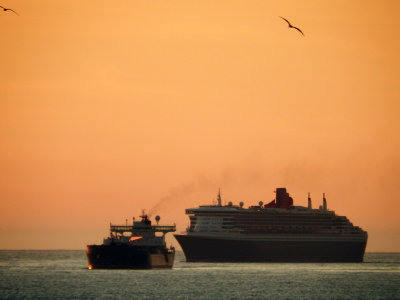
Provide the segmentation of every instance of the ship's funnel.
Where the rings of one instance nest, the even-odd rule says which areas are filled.
[[[279,208],[284,208],[289,209],[289,207],[293,205],[293,200],[286,191],[286,188],[277,188],[276,191],[276,207]]]

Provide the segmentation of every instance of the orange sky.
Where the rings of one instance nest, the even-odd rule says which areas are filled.
[[[281,1],[207,0],[195,1],[126,1],[51,1],[3,0],[0,5],[15,9],[21,15],[0,11],[0,178],[0,249],[83,249],[87,243],[100,243],[108,231],[109,221],[122,222],[155,207],[163,223],[176,222],[180,232],[189,224],[183,209],[212,202],[220,186],[225,200],[249,205],[272,200],[275,187],[287,187],[297,205],[307,205],[307,191],[312,195],[314,206],[322,204],[322,192],[326,192],[329,207],[369,232],[367,251],[400,251],[400,117],[400,1]],[[278,16],[287,18],[304,31],[305,37],[291,29]]]

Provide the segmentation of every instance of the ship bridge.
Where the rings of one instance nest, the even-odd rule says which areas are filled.
[[[176,225],[158,225],[160,218],[159,216],[156,216],[157,225],[152,225],[147,215],[143,213],[141,217],[141,221],[137,222],[133,221],[132,225],[127,224],[123,225],[110,224],[110,230],[111,236],[117,235],[124,235],[124,233],[129,233],[133,236],[145,236],[149,237],[151,236],[155,236],[155,233],[162,233],[163,237],[164,237],[166,233],[171,232],[176,232]]]

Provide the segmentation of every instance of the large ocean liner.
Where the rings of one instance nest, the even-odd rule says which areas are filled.
[[[166,233],[175,231],[175,225],[171,226],[164,226],[158,225],[160,217],[156,216],[157,225],[152,225],[147,215],[143,213],[141,217],[141,221],[133,221],[132,225],[116,225],[110,224],[110,236],[104,240],[103,245],[88,245],[86,248],[89,269],[141,269],[164,268],[172,268],[174,260],[175,252],[174,247],[166,248],[165,237]]]
[[[284,188],[277,188],[275,200],[267,204],[260,202],[258,206],[243,207],[243,201],[238,205],[234,205],[230,202],[226,205],[222,205],[220,192],[218,196],[218,203],[214,205],[207,205],[185,210],[190,219],[190,225],[186,233],[174,235],[181,246],[188,262],[362,262],[367,241],[367,232],[354,225],[344,216],[336,215],[334,211],[328,210],[325,193],[323,197],[323,205],[316,209],[312,208],[310,194],[308,198],[308,207],[298,206],[293,206],[293,200]]]

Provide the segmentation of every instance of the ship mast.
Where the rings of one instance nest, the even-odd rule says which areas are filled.
[[[222,206],[221,203],[221,197],[220,188],[219,190],[217,199],[218,203],[218,206]]]

